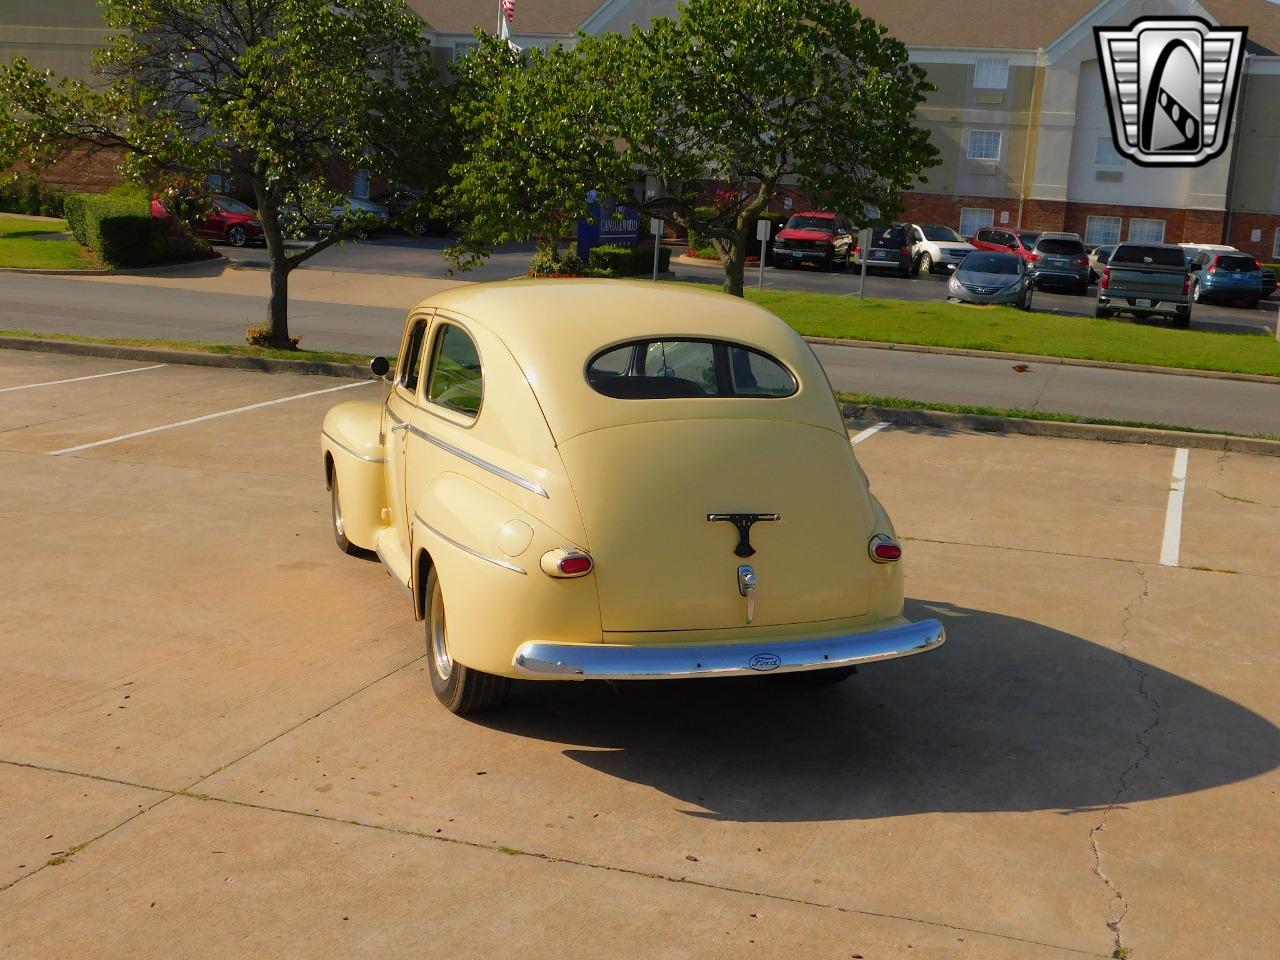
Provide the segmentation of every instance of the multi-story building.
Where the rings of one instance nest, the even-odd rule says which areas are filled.
[[[969,5],[933,0],[859,0],[858,6],[908,45],[912,60],[925,68],[937,89],[920,109],[920,122],[929,129],[943,161],[905,198],[906,215],[917,222],[946,223],[967,235],[986,224],[1078,232],[1093,244],[1133,238],[1230,243],[1265,259],[1280,259],[1280,4],[1266,0],[987,0]],[[1136,166],[1114,150],[1093,35],[1094,26],[1124,26],[1141,16],[1195,16],[1217,24],[1250,28],[1231,143],[1220,157],[1196,168],[1151,169]],[[94,0],[7,0],[0,9],[0,58],[22,53],[38,64],[77,78],[86,77],[88,51],[101,40],[102,28]],[[577,32],[625,31],[656,16],[678,16],[680,0],[518,0],[512,39],[523,47],[573,43]],[[458,3],[453,0],[407,0],[423,20],[442,70],[474,45],[473,29],[496,30],[498,3]]]

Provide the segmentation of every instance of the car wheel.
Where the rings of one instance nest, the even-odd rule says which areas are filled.
[[[1032,306],[1034,288],[1028,285],[1024,291],[1022,299],[1019,305],[1023,311],[1030,311]]]
[[[1076,291],[1078,296],[1087,296],[1089,291],[1090,285],[1088,281],[1083,281],[1078,287]]]
[[[471,669],[453,660],[449,650],[444,603],[439,579],[433,566],[426,576],[423,588],[426,599],[424,617],[428,674],[436,697],[449,711],[459,715],[474,713],[498,707],[506,700],[510,687],[510,679]]]
[[[1113,316],[1111,310],[1105,307],[1099,306],[1095,310],[1095,317],[1099,319],[1109,319]]]
[[[1202,302],[1202,294],[1200,281],[1198,279],[1193,281],[1191,295],[1192,293],[1192,300],[1197,303]]]
[[[226,240],[229,245],[236,247],[242,247],[246,245],[248,241],[248,237],[247,232],[243,226],[239,225],[233,225],[228,230]]]
[[[1245,302],[1246,309],[1255,310],[1258,308],[1260,301],[1256,299],[1252,299]]]
[[[335,541],[342,552],[349,555],[357,555],[361,553],[361,549],[350,542],[345,533],[345,523],[340,500],[338,477],[335,470],[330,487],[331,491],[331,512]]]
[[[919,263],[919,272],[929,274],[935,273],[935,265],[930,253],[924,253],[921,257]]]
[[[1174,328],[1181,329],[1190,329],[1190,315],[1189,313],[1185,315],[1178,315],[1174,317],[1171,324]]]

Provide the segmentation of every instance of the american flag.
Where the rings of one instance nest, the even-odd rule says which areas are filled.
[[[501,14],[507,22],[514,22],[515,0],[501,0],[500,6],[501,10]]]

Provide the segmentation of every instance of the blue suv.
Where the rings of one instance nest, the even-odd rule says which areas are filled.
[[[1190,275],[1192,299],[1198,303],[1212,300],[1241,301],[1249,308],[1256,308],[1259,301],[1267,296],[1269,292],[1264,285],[1262,266],[1253,256],[1241,252],[1204,249],[1194,253],[1188,262],[1187,268]]]

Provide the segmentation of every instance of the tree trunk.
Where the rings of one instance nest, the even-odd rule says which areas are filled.
[[[732,241],[722,240],[717,243],[721,253],[725,277],[723,291],[731,296],[744,297],[744,281],[746,250],[746,239],[743,230],[739,229],[736,236]]]
[[[292,269],[279,220],[279,199],[271,192],[255,181],[254,190],[268,255],[270,274],[270,294],[267,312],[267,324],[271,346],[280,349],[292,349],[297,345],[291,340],[288,327],[288,286],[289,274]]]

